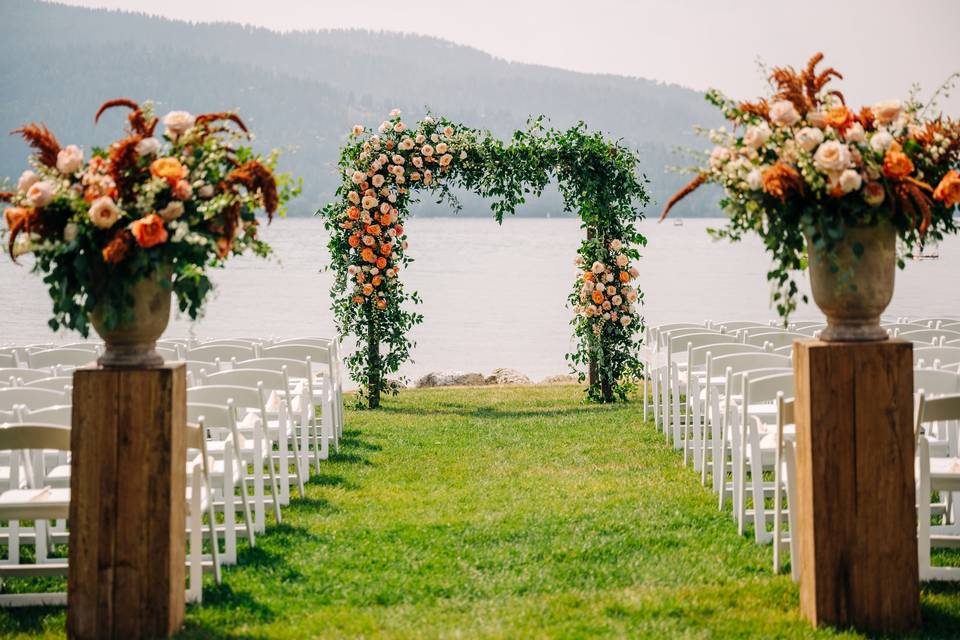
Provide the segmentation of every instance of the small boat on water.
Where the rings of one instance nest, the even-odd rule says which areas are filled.
[[[678,227],[680,227],[684,225],[683,219],[681,218],[675,218],[673,221],[673,226]]]

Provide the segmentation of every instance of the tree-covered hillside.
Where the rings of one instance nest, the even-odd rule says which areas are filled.
[[[256,133],[258,148],[291,147],[281,167],[304,178],[305,189],[295,213],[308,214],[332,195],[339,147],[354,122],[376,126],[391,108],[398,107],[413,119],[428,109],[504,137],[523,126],[529,115],[544,113],[555,127],[566,127],[580,120],[641,150],[656,209],[686,178],[666,171],[667,166],[686,162],[674,149],[704,144],[692,132],[692,124],[716,122],[716,116],[697,91],[641,79],[576,73],[540,66],[510,63],[473,49],[434,38],[367,31],[319,31],[284,34],[232,24],[193,24],[129,13],[85,9],[28,0],[0,1],[0,130],[8,131],[30,120],[44,121],[64,143],[105,144],[119,135],[123,115],[111,113],[95,128],[92,115],[104,99],[123,96],[138,100],[156,98],[159,112],[179,107],[196,112],[236,108]],[[0,136],[0,176],[16,177],[23,168],[27,150],[19,139]],[[698,194],[676,210],[680,215],[717,214],[710,194]],[[560,198],[552,193],[522,209],[521,216],[558,213]],[[486,215],[485,205],[467,196],[464,214]],[[431,214],[445,213],[442,209],[427,207]]]

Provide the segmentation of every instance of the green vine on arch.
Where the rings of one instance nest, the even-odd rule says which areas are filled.
[[[644,324],[638,312],[643,297],[633,282],[639,274],[633,264],[646,240],[636,227],[647,199],[636,152],[579,124],[563,132],[544,126],[543,117],[531,121],[526,130],[516,132],[507,143],[487,133],[428,115],[410,130],[395,109],[375,133],[358,124],[342,150],[339,165],[344,177],[333,202],[318,211],[330,235],[328,247],[335,278],[331,293],[339,337],[355,336],[356,348],[345,361],[354,381],[359,384],[358,405],[376,408],[383,393],[397,391],[387,378],[409,359],[414,345],[408,334],[424,317],[404,306],[421,302],[418,295],[405,289],[400,275],[411,261],[404,222],[417,193],[426,191],[460,209],[451,189],[463,188],[492,200],[491,207],[498,224],[530,195],[539,196],[551,179],[557,179],[566,210],[580,215],[586,238],[579,247],[577,261],[580,273],[568,300],[576,313],[572,321],[578,347],[566,358],[581,381],[589,377],[588,398],[603,402],[625,399],[641,369],[638,351]]]

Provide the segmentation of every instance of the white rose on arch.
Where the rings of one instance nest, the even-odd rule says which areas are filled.
[[[743,137],[743,143],[749,147],[757,149],[764,145],[770,137],[772,133],[768,124],[764,122],[758,125],[751,125],[747,127]]]
[[[60,150],[57,155],[56,163],[58,171],[65,175],[70,175],[76,173],[83,166],[83,153],[81,149],[75,145],[70,145]]]
[[[833,140],[829,140],[820,145],[814,155],[814,164],[817,169],[827,174],[838,173],[846,169],[850,166],[852,159],[849,149],[846,144]]]
[[[780,100],[772,103],[769,108],[770,121],[779,126],[791,126],[797,123],[802,118],[793,103],[787,100]]]
[[[849,193],[857,190],[861,187],[862,181],[861,175],[856,170],[848,169],[841,172],[838,183],[841,189],[844,193]]]
[[[823,142],[824,138],[824,134],[819,128],[813,127],[805,127],[796,132],[795,139],[798,145],[805,151],[810,152]]]
[[[195,117],[186,111],[171,111],[164,116],[163,123],[166,128],[166,132],[171,138],[175,139],[192,127],[195,122]]]

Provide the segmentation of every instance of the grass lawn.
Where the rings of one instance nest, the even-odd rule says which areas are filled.
[[[737,535],[729,514],[717,512],[715,499],[641,418],[639,403],[602,407],[582,404],[580,389],[570,386],[408,390],[376,412],[349,412],[342,449],[310,484],[306,500],[295,500],[284,512],[284,525],[271,527],[255,549],[243,552],[239,566],[227,568],[221,588],[208,579],[202,606],[189,608],[184,637],[300,638],[309,637],[447,638],[632,637],[758,638],[861,637],[854,633],[811,629],[798,613],[798,590],[787,576],[771,576],[771,551]],[[960,587],[925,588],[923,599],[926,637],[960,637]],[[63,610],[0,611],[0,635],[7,637],[60,636],[63,632]]]

